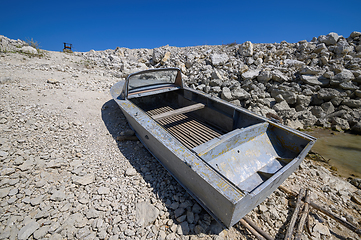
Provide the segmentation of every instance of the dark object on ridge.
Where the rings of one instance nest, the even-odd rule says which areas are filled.
[[[64,43],[66,42],[62,43],[64,44],[63,52],[68,52],[72,53],[72,44],[68,43]]]

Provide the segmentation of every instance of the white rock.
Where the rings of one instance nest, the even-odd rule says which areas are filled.
[[[226,53],[218,54],[217,53],[210,55],[210,57],[211,61],[214,66],[224,65],[229,59],[228,55]]]
[[[159,214],[159,210],[148,202],[141,202],[136,204],[136,213],[137,223],[143,227],[145,227],[155,221]]]
[[[259,69],[255,69],[257,70],[249,70],[243,73],[241,74],[243,75],[241,75],[244,80],[251,80],[257,77],[259,74],[261,70]]]
[[[104,194],[105,195],[110,193],[110,189],[106,187],[102,186],[100,187],[99,187],[97,191],[98,191],[98,194],[103,195]]]
[[[126,176],[133,176],[137,174],[137,171],[133,168],[128,168],[125,173]]]
[[[72,179],[74,184],[85,185],[86,185],[90,184],[94,182],[95,178],[94,174],[88,174],[84,176],[79,177],[81,176],[79,176],[73,175]]]
[[[253,54],[253,44],[249,41],[244,42],[246,43],[241,44],[240,48],[239,49],[239,53],[243,56],[252,56]]]
[[[35,220],[31,220],[30,222],[25,225],[25,226],[21,228],[18,234],[18,239],[21,240],[25,240],[29,238],[40,226]]]
[[[20,51],[25,53],[34,54],[38,54],[38,51],[34,48],[30,46],[25,46],[21,48],[20,47]]]

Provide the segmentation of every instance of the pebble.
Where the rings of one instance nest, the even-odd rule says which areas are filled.
[[[74,184],[85,185],[86,185],[90,184],[94,182],[95,178],[94,174],[88,174],[86,175],[81,177],[79,176],[73,176],[73,178],[72,179]]]
[[[103,195],[109,194],[110,192],[110,188],[105,187],[101,186],[103,187],[99,187],[97,191],[98,191],[98,194]]]
[[[25,226],[21,228],[18,234],[18,239],[21,240],[25,240],[29,238],[40,226],[39,225],[35,220],[31,220],[30,222],[25,225]]]
[[[128,168],[127,170],[126,168],[125,175],[128,176],[133,176],[137,174],[137,171],[133,168]]]
[[[51,195],[50,199],[54,201],[63,201],[66,197],[66,195],[64,191],[58,190],[60,191],[56,191]]]

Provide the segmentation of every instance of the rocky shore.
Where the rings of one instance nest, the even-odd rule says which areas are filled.
[[[183,189],[163,168],[138,141],[118,142],[117,137],[130,131],[125,118],[118,107],[111,99],[109,92],[111,86],[132,72],[155,67],[180,67],[189,86],[226,100],[262,115],[274,118],[292,127],[301,129],[316,125],[342,131],[361,132],[361,33],[354,32],[347,39],[335,33],[320,36],[309,42],[304,40],[297,43],[254,44],[250,42],[217,46],[201,46],[180,48],[167,46],[154,49],[137,49],[117,48],[113,50],[65,53],[35,49],[24,42],[0,36],[0,91],[1,95],[0,112],[0,239],[208,239],[254,239],[252,235],[239,224],[228,230],[223,230]],[[283,185],[298,192],[300,188],[309,188],[312,192],[310,199],[360,228],[361,222],[361,200],[360,181],[354,179],[354,186],[341,178],[326,165],[306,158],[297,171],[286,180]],[[277,239],[283,238],[293,212],[294,200],[277,189],[270,197],[248,215],[259,227]],[[359,239],[356,234],[319,212],[312,210],[310,216],[310,235],[304,235],[304,239]]]

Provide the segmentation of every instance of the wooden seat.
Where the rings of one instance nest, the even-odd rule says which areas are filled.
[[[181,108],[167,112],[151,116],[155,120],[159,120],[170,117],[186,113],[201,109],[205,107],[205,105],[201,103],[196,103],[198,104],[195,104]]]

